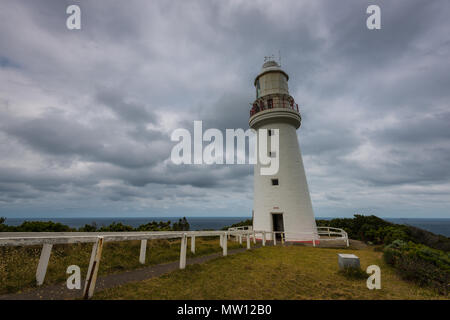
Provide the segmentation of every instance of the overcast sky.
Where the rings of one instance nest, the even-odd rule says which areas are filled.
[[[265,56],[281,52],[282,67],[290,76],[289,91],[299,104],[303,120],[298,135],[315,214],[319,217],[350,216],[356,213],[373,214],[383,217],[450,217],[450,2],[446,0],[368,1],[300,0],[284,1],[150,1],[1,0],[0,9],[0,216],[14,217],[167,216],[251,216],[253,196],[253,168],[249,165],[213,166],[173,165],[170,160],[172,145],[170,134],[177,127],[192,129],[194,120],[203,120],[203,128],[248,128],[249,104],[255,99],[254,78],[259,72]],[[371,3],[381,6],[381,30],[367,30],[366,9]],[[77,3],[81,8],[81,30],[67,30],[66,7]]]

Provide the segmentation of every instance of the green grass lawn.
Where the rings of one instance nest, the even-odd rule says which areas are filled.
[[[36,287],[35,275],[41,251],[41,246],[30,246],[26,247],[0,247],[0,294],[19,292]],[[44,285],[65,282],[68,276],[65,271],[69,265],[77,265],[81,268],[82,278],[86,275],[92,248],[92,244],[69,244],[65,245],[54,245],[52,250]],[[140,241],[128,241],[124,242],[106,242],[104,246],[99,271],[99,275],[111,274],[139,268],[145,266],[139,263]],[[180,248],[180,240],[150,240],[147,245],[147,253],[146,266],[179,260]],[[219,245],[219,238],[198,238],[196,240],[196,256],[204,255],[222,251]],[[240,247],[238,243],[229,240],[228,245],[229,250]],[[194,256],[190,251],[190,240],[187,254],[188,258]]]
[[[332,249],[297,246],[273,247],[269,246],[217,259],[201,264],[187,266],[185,270],[179,270],[160,277],[129,284],[95,293],[94,299],[449,299],[427,288],[423,288],[413,283],[402,280],[393,268],[384,263],[381,252],[374,251],[371,247],[358,250],[346,249]],[[365,270],[368,265],[377,264],[381,269],[381,290],[369,290],[366,286],[366,279],[350,279],[338,272],[337,256],[339,252],[353,253],[360,257],[361,267]]]

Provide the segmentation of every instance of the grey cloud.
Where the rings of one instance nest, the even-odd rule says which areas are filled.
[[[159,133],[154,134],[155,140],[149,139],[146,144],[139,144],[129,138],[118,124],[105,121],[88,124],[84,124],[65,116],[50,113],[38,118],[17,120],[12,124],[4,125],[4,131],[26,143],[39,151],[59,156],[68,156],[79,157],[86,161],[95,161],[106,162],[125,167],[140,167],[152,165],[168,156],[167,150],[169,138],[163,139]],[[147,131],[147,138],[151,135]]]
[[[191,208],[192,212],[220,205],[227,211],[233,211],[236,206],[251,213],[252,166],[175,166],[168,161],[173,143],[169,139],[171,126],[192,129],[192,120],[203,120],[204,128],[247,128],[249,105],[254,99],[253,79],[260,69],[264,56],[281,52],[283,68],[290,74],[289,90],[301,107],[303,122],[298,134],[316,214],[352,213],[359,208],[374,209],[380,215],[415,210],[424,213],[435,210],[448,215],[449,157],[450,45],[450,4],[446,1],[377,1],[382,11],[382,30],[370,31],[365,27],[366,8],[373,1],[310,1],[244,2],[240,3],[199,1],[168,2],[162,1],[82,1],[82,30],[72,33],[65,28],[65,8],[73,1],[5,1],[0,16],[0,103],[0,214],[16,207],[35,205],[37,213],[45,206],[58,208],[77,207],[79,203],[93,211],[132,210],[158,210],[162,207]],[[416,204],[417,185],[432,199]]]
[[[156,121],[156,115],[144,105],[131,102],[124,101],[124,98],[116,91],[109,90],[103,89],[97,95],[97,100],[108,107],[122,119],[131,122],[135,124],[154,124]]]
[[[412,118],[401,118],[394,124],[378,132],[374,132],[372,138],[376,141],[383,143],[400,144],[411,144],[429,146],[432,144],[450,142],[450,111],[446,111],[435,114],[428,114],[424,116]]]

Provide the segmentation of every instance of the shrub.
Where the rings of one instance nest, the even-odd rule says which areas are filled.
[[[230,228],[234,227],[251,226],[253,225],[253,219],[248,219],[244,221],[243,221],[233,224],[230,226],[226,226],[221,229],[223,230],[228,230]]]
[[[363,279],[367,279],[368,275],[360,268],[345,268],[341,270],[338,272],[348,279],[353,279],[358,280]]]
[[[450,238],[417,228],[410,226],[391,223],[375,216],[371,216],[355,215],[354,218],[341,218],[329,220],[316,220],[317,226],[327,226],[344,229],[348,234],[351,239],[360,240],[369,243],[377,245],[383,244],[388,245],[396,240],[411,241],[422,244],[432,248],[448,252],[450,249]]]
[[[99,230],[99,231],[104,232],[112,232],[129,231],[134,231],[134,228],[130,226],[126,225],[123,224],[119,222],[119,223],[114,222],[109,225],[110,226],[102,227]]]
[[[8,226],[9,230],[7,231],[28,232],[69,232],[75,230],[68,226],[60,223],[55,223],[51,221],[25,221],[20,225],[15,227],[13,226]]]
[[[173,224],[173,228],[172,226],[173,231],[189,231],[190,227],[190,226],[186,218],[184,216],[181,220],[180,218],[179,221]]]
[[[351,239],[361,240],[366,242],[370,241],[376,244],[383,243],[385,236],[386,231],[384,229],[395,225],[373,215],[369,216],[360,215],[356,214],[353,218],[338,218],[330,220],[317,220],[316,222],[318,226],[327,226],[344,229],[348,234]]]
[[[114,222],[107,226],[97,227],[96,223],[86,224],[78,229],[70,228],[69,226],[59,223],[55,223],[51,221],[24,221],[20,226],[11,226],[4,224],[6,218],[0,218],[0,232],[69,232],[73,231],[88,232],[93,232],[97,231],[104,232],[137,231],[189,231],[190,226],[186,218],[184,217],[172,225],[170,220],[166,222],[162,221],[158,222],[153,221],[135,228],[124,224],[120,222],[118,223]]]
[[[385,247],[383,256],[385,261],[396,268],[404,279],[415,281],[420,285],[425,285],[436,288],[442,294],[447,295],[450,281],[450,255],[440,250],[430,248],[424,245],[411,242],[407,242],[400,240],[395,240],[389,245]]]
[[[86,224],[85,225],[84,227],[79,228],[79,230],[77,231],[84,232],[93,232],[97,231],[97,226],[95,222],[91,223],[90,225]]]
[[[410,226],[406,226],[410,235],[417,243],[421,243],[430,247],[448,252],[450,249],[450,240],[447,236],[439,235],[433,233],[416,227]]]
[[[164,222],[162,221],[158,223],[158,222],[153,221],[146,224],[142,225],[140,225],[137,229],[137,231],[170,231],[171,229],[171,221]]]

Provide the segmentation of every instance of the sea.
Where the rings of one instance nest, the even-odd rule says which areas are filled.
[[[84,218],[77,217],[67,218],[34,218],[7,218],[5,224],[16,226],[25,221],[48,221],[59,222],[73,228],[78,228],[82,227],[86,224],[96,223],[97,227],[107,226],[114,222],[120,223],[134,227],[154,221],[167,221],[176,222],[181,217],[100,217]],[[398,224],[402,224],[414,226],[438,234],[450,237],[450,218],[382,218],[388,221]],[[252,218],[243,216],[244,217],[186,217],[190,225],[190,230],[219,230],[224,227]],[[316,217],[320,219],[328,220],[333,218],[325,217]]]
[[[49,221],[58,222],[73,228],[80,228],[87,224],[95,223],[98,227],[111,225],[114,222],[135,227],[154,221],[157,222],[164,221],[179,222],[177,221],[183,217],[106,217],[78,218],[80,217],[66,218],[31,218],[7,218],[5,224],[13,226],[19,225],[25,221]],[[225,227],[252,218],[250,217],[186,217],[190,226],[190,230],[219,230]]]

